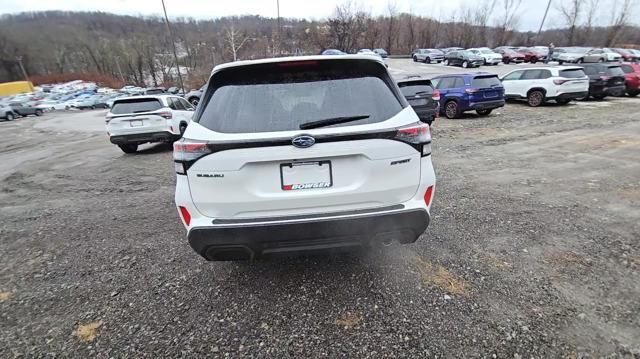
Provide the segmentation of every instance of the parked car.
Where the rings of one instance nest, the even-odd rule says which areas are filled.
[[[414,52],[412,57],[414,62],[418,62],[431,63],[434,61],[440,64],[444,59],[444,54],[442,51],[435,49],[416,49]]]
[[[566,47],[568,48],[563,48],[563,52],[557,56],[557,60],[560,65],[567,63],[577,63],[583,59],[584,57],[590,50],[589,48],[577,47]]]
[[[484,72],[478,72],[480,73],[447,75],[438,76],[433,78],[432,82],[436,89],[440,91],[440,111],[449,119],[457,118],[467,111],[476,111],[478,115],[487,116],[496,108],[503,107],[505,103],[504,94],[504,89],[497,75]]]
[[[516,51],[524,55],[524,62],[528,62],[534,64],[539,61],[543,60],[546,56],[542,53],[533,48],[520,48],[520,49]]]
[[[636,63],[624,63],[620,65],[622,69],[625,74],[625,79],[626,93],[631,97],[636,97],[640,92],[640,64]]]
[[[524,54],[520,53],[508,48],[497,48],[493,50],[498,54],[502,55],[502,59],[503,63],[507,64],[512,63],[520,63],[524,62],[525,58]]]
[[[0,118],[10,121],[14,120],[17,116],[17,115],[10,106],[0,104]]]
[[[54,100],[44,100],[46,101],[41,101],[39,104],[34,106],[35,107],[44,111],[63,110],[65,109],[65,104],[61,102]]]
[[[185,95],[184,98],[190,103],[194,106],[197,106],[202,96],[204,90],[206,86],[206,84],[201,87],[201,88],[196,90],[192,90]]]
[[[366,49],[361,49],[356,53],[362,55],[366,55],[377,56],[381,58],[382,57],[370,49],[368,49],[364,48]]]
[[[579,63],[590,63],[601,62],[618,61],[622,58],[620,54],[613,52],[607,49],[599,49],[591,49],[585,53],[582,57],[578,58],[576,62]]]
[[[388,56],[388,55],[387,51],[381,48],[378,48],[373,50],[373,52],[374,52],[379,55],[379,56],[383,58],[387,58]]]
[[[42,116],[44,111],[41,109],[31,106],[18,102],[13,102],[9,104],[9,106],[13,111],[13,113],[23,117],[30,116],[28,115]]]
[[[501,78],[505,91],[505,97],[508,99],[526,99],[528,104],[533,107],[539,106],[549,100],[554,100],[559,104],[566,104],[573,100],[583,98],[588,95],[589,87],[589,81],[582,67],[574,66],[552,66],[550,67],[540,67],[517,70],[512,71]]]
[[[589,91],[588,96],[601,100],[608,96],[620,96],[624,94],[626,90],[625,85],[625,74],[619,64],[590,63],[592,64],[583,64],[584,72],[589,78]]]
[[[548,56],[549,52],[549,47],[547,46],[532,46],[531,49],[543,55],[543,59]],[[555,47],[554,50],[555,52]]]
[[[427,79],[413,78],[409,78],[404,80],[398,81],[398,85],[402,94],[418,116],[421,121],[426,123],[431,126],[432,122],[438,117],[439,111],[440,91],[435,89],[432,84],[431,80]]]
[[[495,52],[488,48],[472,48],[467,50],[484,59],[484,65],[496,65],[502,62],[502,55]]]
[[[561,54],[567,53],[567,48],[561,47],[558,47],[554,48],[553,52],[550,56],[550,61],[554,61],[559,62],[559,58]]]
[[[191,119],[195,108],[182,97],[170,95],[142,95],[144,96],[129,97],[118,99],[114,102],[113,106],[106,116],[106,128],[110,138],[110,142],[118,146],[124,153],[135,153],[140,144],[151,142],[172,142],[182,137]]]
[[[374,56],[335,57],[317,56],[302,58],[272,58],[253,61],[227,63],[214,67],[204,98],[182,140],[173,144],[176,175],[175,205],[187,232],[188,242],[195,251],[208,260],[230,260],[251,259],[270,254],[354,248],[373,244],[412,243],[420,237],[429,224],[435,180],[431,157],[429,125],[421,122],[402,97],[382,61]]]
[[[622,57],[622,61],[631,62],[639,62],[640,60],[640,54],[636,54],[626,49],[618,48],[613,48],[611,50],[617,53]]]
[[[152,87],[154,88],[149,88],[145,89],[144,94],[147,95],[157,95],[164,94],[166,93],[166,89],[163,87]]]
[[[453,51],[445,54],[443,64],[448,66],[451,65],[459,65],[465,68],[473,67],[477,67],[485,63],[483,58],[469,51],[462,50],[460,51]]]
[[[340,50],[334,49],[327,49],[321,52],[322,55],[345,55],[346,53]]]

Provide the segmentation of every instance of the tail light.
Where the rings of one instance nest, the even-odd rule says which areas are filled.
[[[172,119],[172,113],[168,111],[163,111],[165,112],[160,112],[156,114],[166,119]]]
[[[396,134],[395,139],[406,143],[417,149],[423,157],[431,154],[431,137],[429,129],[429,125],[422,123],[417,124],[401,128],[398,129]]]
[[[479,91],[480,90],[472,88],[469,88],[465,89],[465,92],[469,94],[473,94]]]
[[[434,91],[432,95],[432,100],[436,101],[440,101],[440,98],[441,94],[439,90],[437,89],[435,90]]]
[[[430,206],[432,200],[433,192],[433,186],[429,186],[426,190],[424,197],[424,201],[427,206]]]
[[[553,82],[555,85],[561,85],[571,80],[565,79],[557,79],[553,80]]]
[[[183,138],[183,139],[174,143],[174,149],[173,153],[175,170],[177,174],[185,175],[188,168],[198,159],[208,154],[212,153],[212,151],[206,142],[200,142],[190,141]]]
[[[178,207],[179,211],[182,218],[184,222],[187,226],[189,225],[191,220],[191,216],[189,212],[186,207],[180,206]]]

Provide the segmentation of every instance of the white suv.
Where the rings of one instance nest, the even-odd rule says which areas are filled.
[[[554,100],[559,104],[567,104],[572,100],[587,97],[589,88],[589,80],[582,67],[574,66],[556,66],[552,67],[536,67],[513,71],[505,75],[501,78],[505,91],[505,99],[526,99],[529,105],[533,107],[539,106],[548,100]]]
[[[428,125],[421,122],[390,77],[384,64],[378,57],[363,55],[340,55],[280,58],[228,63],[215,67],[192,122],[181,140],[174,143],[174,158],[177,177],[175,197],[177,209],[186,228],[189,242],[194,250],[208,260],[227,260],[250,259],[269,254],[341,249],[373,244],[412,243],[422,234],[429,224],[435,177],[431,161],[431,137]]]
[[[484,65],[497,65],[502,62],[503,58],[501,54],[496,53],[488,48],[473,48],[467,50],[483,58],[484,60]]]
[[[194,112],[195,108],[183,98],[177,96],[163,95],[156,96],[140,96],[121,98],[115,100],[110,111],[106,116],[106,127],[111,143],[118,145],[126,153],[133,153],[137,151],[138,145],[149,142],[172,142],[180,138],[186,129]]]

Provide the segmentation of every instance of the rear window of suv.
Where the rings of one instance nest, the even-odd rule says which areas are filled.
[[[158,110],[164,107],[163,106],[159,99],[149,98],[135,98],[129,99],[119,100],[115,101],[111,110],[111,114],[124,114],[137,113],[150,112]]]
[[[567,70],[561,70],[559,75],[561,76],[559,77],[570,78],[582,78],[586,76],[585,72],[581,69],[571,69]]]
[[[301,124],[338,117],[370,116],[364,119],[322,128],[361,125],[388,120],[402,110],[404,103],[396,94],[390,78],[382,65],[376,62],[359,60],[323,60],[260,64],[225,69],[213,75],[209,87],[193,120],[214,131],[224,133],[251,133],[299,130]]]
[[[612,67],[608,67],[607,72],[608,75],[613,76],[624,76],[625,74],[621,67],[619,66],[610,66]]]
[[[473,78],[471,86],[479,88],[487,88],[501,86],[501,82],[497,76],[480,76],[482,77],[477,77]]]

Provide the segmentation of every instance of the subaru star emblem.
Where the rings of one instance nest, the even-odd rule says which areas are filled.
[[[315,144],[315,138],[311,136],[307,135],[301,135],[292,139],[292,145],[299,148],[306,148],[310,147]]]

